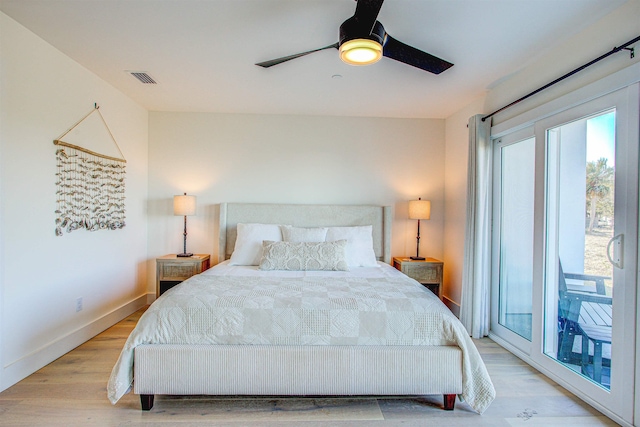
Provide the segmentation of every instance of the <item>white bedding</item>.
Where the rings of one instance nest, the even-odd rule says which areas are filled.
[[[485,367],[466,330],[437,297],[417,282],[384,263],[374,267],[352,268],[350,272],[284,271],[261,271],[256,267],[231,265],[225,262],[201,274],[193,277],[168,291],[147,310],[129,337],[113,370],[108,385],[108,397],[114,403],[131,388],[133,380],[133,350],[138,345],[156,343],[176,344],[365,345],[456,345],[463,351],[463,399],[481,414],[494,398],[495,392]]]

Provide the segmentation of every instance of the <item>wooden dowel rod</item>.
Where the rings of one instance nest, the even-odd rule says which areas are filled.
[[[118,158],[97,153],[87,149],[71,144],[58,140],[53,140],[54,144],[71,148],[94,156],[120,162],[126,163],[125,159]]]

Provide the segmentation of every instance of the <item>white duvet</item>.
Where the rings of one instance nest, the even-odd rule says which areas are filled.
[[[231,266],[223,263],[201,274],[193,277],[165,293],[146,311],[129,337],[113,370],[108,385],[108,396],[113,404],[132,387],[133,380],[133,356],[135,347],[142,344],[174,344],[367,345],[456,345],[463,351],[463,392],[460,396],[481,414],[496,396],[484,364],[466,330],[438,298],[413,279],[409,278],[387,264],[369,268],[355,268],[349,272],[309,272],[261,271],[254,267]]]

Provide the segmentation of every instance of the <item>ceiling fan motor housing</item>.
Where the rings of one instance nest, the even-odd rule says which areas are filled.
[[[367,39],[372,40],[383,46],[385,32],[384,28],[380,22],[376,21],[372,30],[361,25],[355,17],[351,17],[341,24],[339,32],[339,46],[350,40],[357,39]]]

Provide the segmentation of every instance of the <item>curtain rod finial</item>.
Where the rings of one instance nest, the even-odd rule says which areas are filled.
[[[635,49],[634,47],[628,48],[630,47],[627,47],[623,49],[626,50],[630,52],[630,59],[633,59],[635,56]]]

